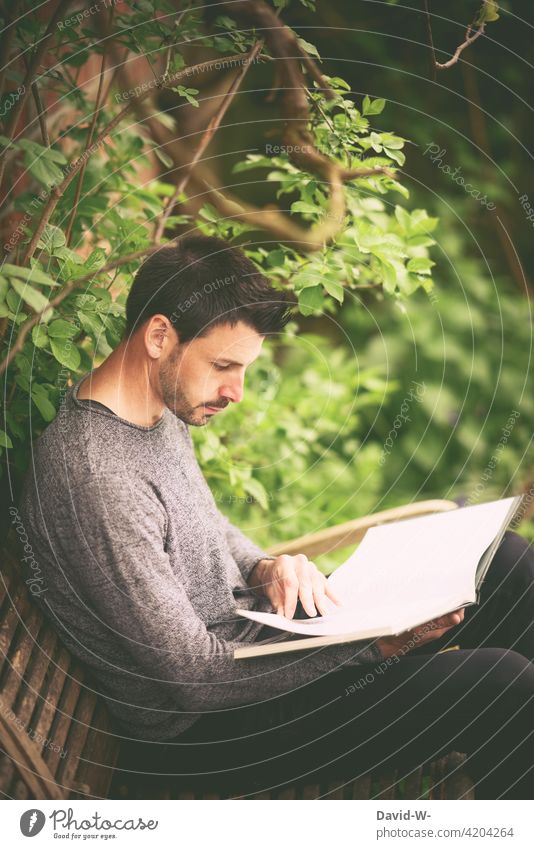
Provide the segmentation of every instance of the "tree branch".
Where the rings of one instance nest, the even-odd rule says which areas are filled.
[[[199,161],[214,135],[234,98],[251,64],[259,54],[263,46],[263,40],[259,40],[253,47],[247,55],[247,61],[239,70],[226,93],[216,114],[211,118],[192,159],[177,183],[176,189],[158,223],[154,235],[155,241],[158,242],[162,237],[168,220],[179,196],[183,191],[189,180],[192,170]]]
[[[98,149],[109,135],[132,109],[135,103],[140,103],[151,94],[151,86],[146,89],[132,96],[126,105],[107,125],[101,132],[91,146],[70,165],[67,173],[61,183],[53,188],[41,216],[23,259],[23,264],[27,265],[34,253],[44,230],[65,191],[89,157]],[[193,73],[202,73],[213,65],[215,61],[211,60],[194,66],[190,66],[178,72],[170,78],[160,82],[159,87],[171,87],[190,77]],[[236,62],[243,59],[242,54],[226,57],[225,62]]]
[[[66,229],[66,245],[70,245],[72,231],[75,219],[83,185],[84,176],[89,156],[87,154],[92,144],[98,117],[104,102],[103,94],[104,88],[104,78],[106,70],[107,57],[109,45],[109,41],[107,38],[103,48],[97,93],[95,102],[95,106],[87,139],[85,149],[86,158],[80,170],[79,176],[72,209]],[[114,8],[112,5],[109,12],[109,18],[108,29],[110,29],[113,20]]]
[[[65,13],[72,0],[60,0],[50,21],[43,37],[40,41],[38,46],[31,58],[22,84],[23,90],[21,96],[12,109],[6,127],[5,135],[11,140],[15,139],[16,128],[19,118],[26,103],[27,98],[31,89],[33,80],[47,49],[49,39],[55,31],[60,18],[65,16]],[[5,166],[5,156],[6,148],[0,152],[0,188],[2,183]]]
[[[464,40],[456,49],[452,57],[447,61],[443,63],[439,63],[436,58],[436,54],[433,40],[429,4],[429,0],[424,0],[429,44],[431,51],[433,67],[438,70],[445,70],[457,63],[462,52],[481,36],[485,30],[485,24],[483,21],[473,33],[476,19],[467,27]]]
[[[108,263],[101,268],[75,279],[61,290],[54,298],[49,301],[45,309],[36,313],[21,326],[16,339],[5,358],[0,363],[0,375],[6,371],[16,355],[23,349],[26,338],[35,325],[40,323],[45,313],[50,309],[59,306],[71,293],[96,276],[111,271],[129,263],[148,256],[165,247],[165,244],[154,244],[145,249],[126,255]]]

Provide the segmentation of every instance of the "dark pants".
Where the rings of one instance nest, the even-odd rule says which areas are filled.
[[[525,540],[513,532],[506,533],[483,583],[480,605],[466,608],[464,621],[435,642],[381,664],[345,666],[285,696],[252,705],[206,714],[174,741],[162,745],[142,744],[136,751],[135,770],[183,776],[183,786],[220,792],[254,793],[297,781],[356,778],[370,769],[394,766],[406,772],[453,750],[468,754],[466,769],[475,782],[475,798],[534,799],[534,553]],[[438,653],[440,649],[458,644],[461,649]]]

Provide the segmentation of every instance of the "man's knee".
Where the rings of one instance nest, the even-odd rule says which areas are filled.
[[[534,550],[525,538],[514,532],[507,530],[496,552],[488,573],[494,579],[504,579],[509,575],[520,577],[529,584],[534,584]]]
[[[487,683],[496,695],[508,692],[534,698],[534,665],[522,654],[514,650],[502,648],[482,648],[474,650],[478,669],[478,680]]]

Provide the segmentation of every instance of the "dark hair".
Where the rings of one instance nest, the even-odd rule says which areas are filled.
[[[198,235],[188,235],[152,254],[138,270],[126,302],[126,335],[130,335],[153,315],[162,314],[171,321],[182,343],[209,333],[214,326],[227,323],[233,325],[242,320],[262,335],[280,332],[290,318],[290,302],[286,292],[274,289],[267,278],[239,248],[229,246],[223,239]]]

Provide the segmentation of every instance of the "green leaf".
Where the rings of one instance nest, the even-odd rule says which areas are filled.
[[[93,313],[86,313],[80,310],[76,312],[84,331],[88,334],[92,336],[97,340],[104,332],[104,325],[98,316]]]
[[[41,157],[51,162],[55,162],[61,165],[67,165],[67,160],[62,152],[52,147],[46,147],[28,139],[23,139],[17,142],[17,146],[26,153],[36,158]]]
[[[24,301],[37,313],[41,312],[47,308],[49,302],[47,298],[39,291],[31,287],[28,282],[22,282],[21,280],[12,279],[11,282],[12,287],[19,296]]]
[[[416,257],[409,260],[407,264],[407,270],[412,273],[421,274],[431,274],[431,268],[435,266],[435,262],[425,257]]]
[[[66,243],[66,239],[65,235],[61,229],[54,225],[47,224],[38,243],[38,248],[46,250],[50,255],[57,248],[63,247]]]
[[[71,340],[63,338],[50,339],[51,349],[56,360],[69,369],[75,371],[78,369],[81,361],[80,353]]]
[[[291,204],[291,211],[297,213],[301,213],[312,214],[316,215],[321,212],[321,209],[311,204],[304,201],[296,201]]]
[[[373,101],[366,95],[363,101],[362,110],[364,115],[371,115],[380,114],[384,109],[386,104],[386,100],[382,98],[378,98]]]
[[[320,55],[316,47],[301,37],[297,35],[297,41],[299,45],[307,54],[312,55],[320,59]]]
[[[78,328],[74,324],[62,319],[56,319],[48,325],[48,335],[53,338],[67,339],[75,336],[78,332]]]
[[[12,441],[6,432],[0,429],[0,447],[7,448],[9,449],[13,447]]]
[[[400,150],[384,146],[384,151],[387,155],[389,157],[395,161],[401,166],[405,164],[406,158],[404,153]]]
[[[52,421],[56,415],[56,410],[49,398],[46,389],[43,387],[35,384],[32,388],[31,396],[41,415],[46,422]]]
[[[156,156],[168,170],[174,167],[174,161],[163,149],[158,146],[153,147],[153,151]]]
[[[324,306],[324,292],[322,284],[317,286],[307,287],[298,292],[298,301],[300,312],[305,316],[310,315],[317,310],[321,310]]]
[[[33,327],[32,332],[32,340],[35,346],[39,348],[43,348],[47,347],[48,342],[48,338],[47,329],[46,325],[40,324]]]
[[[494,0],[485,0],[482,5],[475,20],[475,26],[479,27],[487,23],[493,22],[499,19],[498,9],[499,11],[499,4]]]
[[[178,94],[186,99],[192,106],[198,107],[199,103],[194,96],[199,93],[199,89],[189,88],[180,85],[172,89],[178,93]]]
[[[38,266],[34,266],[26,268],[5,263],[1,267],[2,272],[10,278],[15,277],[35,284],[44,285],[51,287],[57,287],[58,285],[50,276],[41,270]]]
[[[395,216],[404,231],[409,232],[411,224],[410,214],[400,206],[396,204],[395,209]]]
[[[38,158],[34,157],[30,152],[24,152],[24,162],[27,169],[37,181],[48,187],[59,184],[63,179],[63,173],[59,167],[53,161],[42,156]]]
[[[219,218],[218,212],[211,204],[205,203],[199,211],[199,215],[206,220],[214,223],[218,222]]]
[[[248,494],[252,495],[264,510],[268,510],[268,502],[267,493],[260,481],[254,478],[250,478],[247,480],[243,481],[243,487]]]
[[[341,282],[332,278],[325,277],[322,281],[324,287],[328,294],[335,298],[339,303],[343,303],[344,297],[344,288]]]

